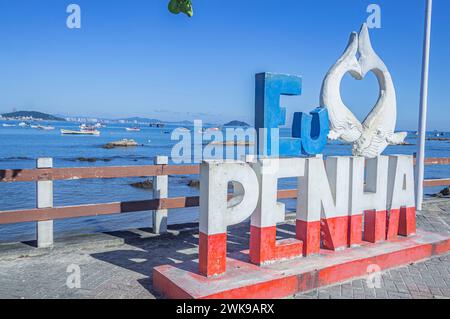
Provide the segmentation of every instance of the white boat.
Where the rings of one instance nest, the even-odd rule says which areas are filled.
[[[14,127],[17,125],[11,124],[5,124],[7,123],[1,125],[4,127]]]
[[[35,128],[42,130],[54,130],[55,128],[56,127],[50,126],[43,126],[39,125]]]
[[[98,136],[100,135],[100,131],[96,130],[90,130],[86,129],[78,131],[61,129],[60,132],[64,135],[87,135]]]
[[[27,123],[23,122],[22,122],[17,125],[20,127],[26,127],[29,125]]]
[[[142,130],[139,128],[135,127],[133,128],[126,128],[126,131],[133,132],[139,132]]]

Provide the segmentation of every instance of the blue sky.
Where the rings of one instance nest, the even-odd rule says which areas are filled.
[[[415,130],[417,126],[425,0],[214,0],[193,0],[195,14],[193,18],[167,12],[167,0],[41,0],[0,0],[0,111],[10,111],[14,108],[39,110],[59,114],[113,117],[136,116],[156,117],[166,120],[201,118],[219,123],[233,119],[241,119],[253,123],[254,101],[254,74],[265,71],[303,75],[303,96],[282,99],[290,114],[295,111],[308,111],[318,106],[321,83],[328,69],[342,53],[351,31],[358,30],[367,17],[366,8],[371,3],[380,4],[382,11],[382,29],[371,29],[373,46],[389,67],[397,89],[399,114],[398,128]],[[448,97],[450,63],[447,59],[450,55],[450,0],[434,0],[434,10],[430,86],[429,129],[449,130],[450,104]],[[363,81],[356,81],[347,76],[342,83],[343,99],[362,120],[376,101],[378,89],[375,77],[371,74]],[[66,28],[66,6],[71,3],[79,4],[82,11],[82,27],[79,31]]]

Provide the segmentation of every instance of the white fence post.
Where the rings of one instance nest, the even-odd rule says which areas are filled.
[[[38,181],[36,187],[36,196],[37,208],[49,208],[53,207],[53,181]],[[36,231],[37,237],[37,248],[45,248],[52,247],[54,242],[53,235],[53,220],[49,220],[47,221],[41,221],[37,222],[37,227]],[[53,158],[37,158],[37,168],[40,169],[53,168]]]
[[[153,232],[156,234],[167,233],[167,227],[168,209],[161,209],[153,211]],[[166,175],[164,176],[155,176],[153,179],[153,196],[156,200],[156,198],[168,198],[168,176]],[[153,162],[157,165],[168,165],[168,156],[156,156]]]

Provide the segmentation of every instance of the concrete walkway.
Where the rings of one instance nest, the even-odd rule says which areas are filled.
[[[160,298],[152,286],[152,268],[158,265],[178,263],[185,260],[195,259],[197,255],[198,230],[196,224],[179,226],[171,229],[170,234],[159,236],[153,236],[150,230],[134,230],[95,236],[87,236],[58,243],[53,250],[38,250],[22,244],[16,245],[0,246],[0,298]],[[293,297],[302,299],[317,298],[450,298],[450,254],[383,273],[376,289],[369,289],[365,279],[360,279],[298,295]],[[424,230],[450,234],[450,200],[434,199],[427,202],[424,211],[418,213],[418,227]],[[229,229],[229,251],[239,251],[248,248],[248,223]],[[294,235],[295,228],[292,220],[279,228],[279,238],[288,238]],[[76,274],[80,271],[80,288],[69,288],[77,285]]]

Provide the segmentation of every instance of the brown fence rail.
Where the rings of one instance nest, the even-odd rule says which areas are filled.
[[[29,169],[14,169],[0,170],[0,182],[28,182],[45,181],[93,179],[125,178],[146,176],[144,177],[171,175],[192,175],[199,174],[199,165],[153,165],[151,166],[128,166],[106,167],[63,168]]]
[[[24,169],[12,169],[0,170],[0,182],[25,182],[69,180],[90,179],[104,179],[117,178],[144,177],[174,175],[194,175],[199,174],[199,165],[152,165],[150,166],[125,166],[69,168]],[[450,158],[428,158],[425,163],[427,165],[450,165]]]
[[[0,224],[7,224],[27,222],[31,222],[93,216],[119,214],[144,211],[195,207],[199,207],[199,197],[178,197],[176,198],[166,198],[138,201],[108,203],[33,209],[6,211],[0,211]],[[18,170],[0,170],[0,182],[29,182],[102,178],[115,178],[142,177],[172,175],[194,175],[199,174],[199,165],[178,166],[174,165],[154,165],[152,166],[144,166],[69,168],[30,169]],[[424,186],[429,187],[450,185],[450,178],[434,180],[425,180]],[[298,190],[292,190],[279,190],[278,199],[296,199]],[[450,165],[450,158],[431,158],[426,160],[426,165]]]

